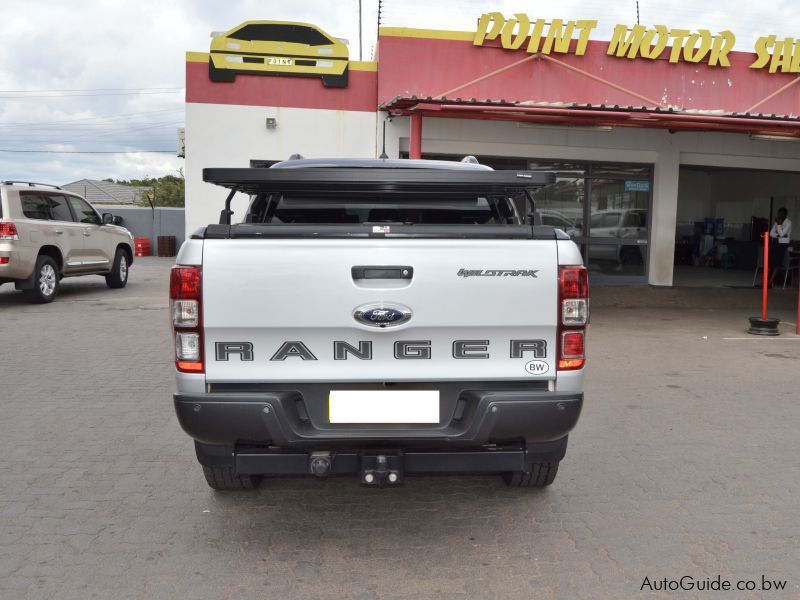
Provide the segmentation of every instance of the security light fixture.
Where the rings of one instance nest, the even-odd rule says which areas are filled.
[[[790,142],[800,142],[800,137],[793,136],[789,136],[765,134],[751,134],[750,137],[751,140],[767,141]]]
[[[541,129],[559,127],[574,130],[597,131],[604,132],[611,132],[615,127],[608,125],[578,125],[566,123],[557,123],[549,124],[525,122],[517,122],[517,126],[520,128],[537,128]]]
[[[277,128],[277,119],[274,117],[267,117],[266,120],[266,128],[269,129],[273,129]]]

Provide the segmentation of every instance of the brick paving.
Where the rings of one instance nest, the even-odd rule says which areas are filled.
[[[554,486],[543,492],[506,489],[496,477],[409,478],[403,487],[390,490],[363,489],[352,478],[270,480],[253,493],[218,494],[206,487],[190,441],[175,422],[170,395],[173,389],[166,292],[168,259],[139,259],[125,290],[108,290],[101,278],[66,280],[56,304],[30,306],[7,284],[0,292],[0,599],[183,598],[415,598],[607,598],[660,597],[639,591],[643,579],[723,577],[733,579],[788,579],[783,593],[732,593],[734,597],[800,598],[800,393],[800,341],[787,331],[779,340],[745,339],[744,330],[749,290],[726,290],[736,301],[694,291],[681,303],[681,291],[597,290],[590,341],[590,366],[584,412]],[[793,323],[789,291],[776,299],[776,313]],[[642,297],[667,299],[662,308],[648,308]],[[661,596],[697,597],[696,591]]]

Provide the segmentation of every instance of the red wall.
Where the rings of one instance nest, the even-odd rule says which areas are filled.
[[[325,88],[319,77],[288,77],[238,74],[233,83],[210,82],[207,62],[186,61],[186,102],[239,105],[271,106],[375,112],[377,104],[376,91],[377,72],[372,71],[349,70],[349,83],[347,88]]]
[[[731,67],[715,67],[685,62],[670,64],[666,58],[656,60],[615,58],[606,54],[608,42],[592,41],[584,56],[552,54],[554,58],[613,82],[663,104],[686,109],[720,110],[726,112],[743,112],[796,77],[795,74],[769,73],[765,70],[750,69],[749,65],[755,60],[755,53],[730,52]],[[431,96],[440,94],[530,55],[523,50],[511,51],[496,47],[477,47],[466,41],[383,36],[379,39],[378,102],[383,103],[397,96]],[[553,102],[634,106],[651,105],[642,100],[545,60],[537,59],[448,95],[452,97],[516,101]],[[800,114],[800,83],[757,108],[754,113]]]

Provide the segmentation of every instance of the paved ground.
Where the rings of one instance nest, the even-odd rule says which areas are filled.
[[[750,290],[697,291],[596,289],[586,407],[555,485],[543,493],[505,489],[495,477],[413,478],[398,490],[362,490],[353,479],[269,481],[258,493],[219,495],[206,488],[189,440],[178,427],[171,407],[172,373],[165,284],[168,261],[148,258],[134,265],[126,290],[107,290],[102,279],[66,281],[58,302],[48,306],[29,306],[7,285],[0,293],[0,598],[388,598],[638,598],[643,581],[682,577],[789,580],[785,593],[731,593],[732,597],[800,598],[800,397],[800,340],[787,332],[779,339],[739,339],[754,296]],[[775,299],[778,314],[791,321],[792,295]],[[667,596],[694,597],[697,592],[673,593]]]

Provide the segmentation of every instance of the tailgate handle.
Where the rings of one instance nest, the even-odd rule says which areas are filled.
[[[353,266],[351,270],[353,280],[366,279],[412,279],[414,269],[410,266]]]

